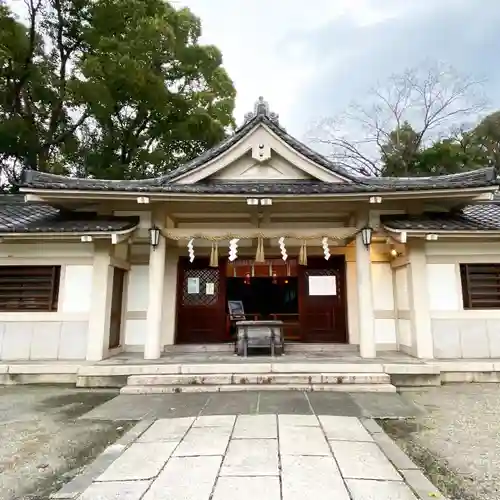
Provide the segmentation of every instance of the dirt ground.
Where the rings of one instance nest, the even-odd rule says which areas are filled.
[[[0,386],[0,499],[5,500],[47,500],[50,494],[55,491],[77,474],[102,451],[132,426],[134,422],[78,420],[78,417],[116,396],[117,391],[109,390],[91,390],[49,386]]]
[[[424,408],[427,413],[414,419],[400,420],[391,420],[380,422],[386,430],[427,474],[434,484],[451,500],[498,500],[500,496],[500,384],[454,384],[430,389],[425,391],[404,393],[403,397]]]

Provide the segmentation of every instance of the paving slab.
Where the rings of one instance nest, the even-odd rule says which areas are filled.
[[[182,417],[184,418],[170,419],[162,419],[156,420],[146,432],[139,437],[138,442],[150,442],[173,441],[180,442],[181,440],[195,421],[195,417]]]
[[[282,456],[281,462],[282,466],[282,496],[283,500],[350,500],[350,498],[336,462],[332,456]]]
[[[320,416],[319,419],[324,432],[328,440],[355,441],[365,441],[369,442],[373,441],[373,438],[363,425],[358,418],[345,416]]]
[[[151,409],[154,400],[149,396],[143,396],[139,395],[135,396],[124,395],[120,395],[112,399],[81,416],[80,419],[101,420],[140,420],[147,416]]]
[[[237,418],[232,437],[234,439],[270,439],[277,438],[277,417],[274,415],[239,415]]]
[[[328,456],[332,455],[325,437],[320,427],[293,427],[289,426],[281,427],[279,429],[280,455]]]
[[[142,500],[209,500],[211,494],[213,489],[222,460],[222,456],[204,456],[202,457],[172,457],[152,485]]]
[[[399,394],[377,393],[354,393],[350,395],[354,401],[363,411],[363,416],[375,418],[407,418],[417,416],[422,414],[422,410],[412,403],[403,399]]]
[[[375,443],[344,441],[330,441],[331,448],[344,478],[357,479],[392,480],[403,480],[399,474]]]
[[[298,414],[302,415],[313,414],[309,403],[305,396],[305,393],[298,391],[267,391],[259,393],[259,398],[258,413],[263,414],[269,413],[278,414]]]
[[[306,395],[314,412],[318,415],[334,415],[360,417],[364,414],[361,409],[353,399],[350,394],[345,393],[325,392],[311,392]]]
[[[197,418],[193,424],[193,428],[210,427],[217,427],[231,429],[234,425],[236,419],[236,415],[214,415],[212,416],[201,416]]]
[[[318,427],[319,423],[318,419],[316,415],[278,415],[278,420],[279,426],[306,427]]]
[[[278,463],[278,443],[277,439],[253,439],[251,440],[231,440],[220,472],[220,476],[279,476]]]
[[[166,394],[143,396],[152,398],[152,407],[148,416],[158,418],[174,418],[195,416],[201,413],[203,409],[208,403],[210,395],[202,393],[194,393],[190,394]],[[129,396],[133,398],[138,396]]]
[[[144,480],[152,478],[156,476],[165,464],[178,444],[177,442],[162,442],[160,443],[134,443],[119,457],[98,477],[98,481]]]
[[[279,478],[277,477],[220,477],[216,484],[212,500],[277,500],[281,500]]]
[[[255,414],[257,411],[259,393],[251,391],[249,392],[237,392],[229,394],[225,393],[218,393],[211,395],[206,406],[202,410],[202,415],[216,415],[220,414],[224,415],[235,414]]]
[[[356,480],[348,479],[347,484],[353,500],[417,500],[417,498],[403,482],[395,481]]]
[[[226,451],[231,433],[231,429],[218,427],[200,427],[198,428],[191,428],[175,451],[173,456],[200,456],[215,455],[222,456]]]
[[[123,481],[121,482],[116,482],[94,483],[82,493],[78,500],[140,500],[142,496],[152,482],[150,481]]]

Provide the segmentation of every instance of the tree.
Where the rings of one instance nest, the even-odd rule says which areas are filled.
[[[0,36],[0,156],[12,165],[53,172],[116,178],[139,178],[164,172],[181,162],[189,160],[222,139],[232,125],[235,91],[232,83],[222,66],[222,58],[218,48],[200,44],[201,22],[187,9],[176,9],[162,0],[27,0],[27,22],[23,25],[3,4],[0,13],[0,28],[6,24],[10,30],[2,30]]]
[[[414,68],[390,77],[386,83],[371,90],[365,102],[352,104],[346,113],[338,120],[328,118],[321,120],[318,127],[313,133],[313,140],[329,147],[331,159],[361,175],[381,175],[390,171],[409,175],[415,163],[415,155],[443,137],[448,137],[451,130],[471,117],[476,117],[486,106],[481,94],[482,87],[479,81],[460,75],[451,68],[440,65]],[[397,161],[402,164],[396,168]]]
[[[471,140],[484,157],[484,163],[498,167],[500,165],[500,111],[496,111],[485,117],[469,134]]]

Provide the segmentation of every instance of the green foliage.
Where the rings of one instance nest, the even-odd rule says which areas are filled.
[[[200,45],[201,21],[187,9],[176,9],[162,0],[37,0],[30,5],[27,27],[16,20],[4,4],[0,4],[0,161],[40,170],[104,178],[140,178],[161,173],[196,156],[222,139],[228,129],[232,127],[235,92],[232,82],[222,66],[222,57],[217,47]]]
[[[401,128],[390,133],[389,140],[380,147],[382,166],[381,176],[405,177],[410,176],[428,176],[458,173],[475,169],[487,165],[489,161],[485,150],[478,141],[477,135],[475,131],[460,133],[455,137],[438,140],[426,147],[422,146],[419,136],[406,121]],[[491,131],[486,132],[481,136],[484,144],[488,143],[492,140]]]

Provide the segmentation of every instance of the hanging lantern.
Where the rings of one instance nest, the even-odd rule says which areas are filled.
[[[248,271],[245,275],[244,282],[245,285],[249,285],[250,283],[251,275]]]
[[[194,248],[194,244],[193,246],[194,239],[190,239],[187,245],[189,258],[190,263],[192,263],[194,261],[195,257]]]
[[[278,282],[277,277],[277,273],[274,271],[273,270],[272,276],[273,280],[272,278],[272,284],[276,285]]]
[[[369,247],[371,243],[373,230],[371,227],[367,226],[361,229],[361,233],[362,241],[365,246],[365,247]]]
[[[328,239],[329,238],[325,237],[322,240],[322,246],[325,260],[327,260],[328,261],[331,255],[329,250]]]

